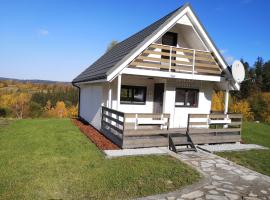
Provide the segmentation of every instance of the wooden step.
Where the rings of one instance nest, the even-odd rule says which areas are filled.
[[[180,146],[191,145],[192,145],[192,143],[188,141],[186,142],[184,142],[179,144],[175,144],[176,147]]]
[[[180,148],[182,149],[177,149],[176,151],[177,153],[181,152],[190,151],[198,151],[194,148]]]

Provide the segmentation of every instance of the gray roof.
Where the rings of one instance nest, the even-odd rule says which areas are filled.
[[[75,83],[105,79],[107,78],[107,72],[112,69],[119,66],[120,62],[123,60],[138,47],[144,44],[145,40],[148,40],[148,37],[155,33],[155,32],[161,28],[170,21],[170,19],[183,10],[183,9],[190,4],[185,4],[152,24],[140,31],[128,38],[119,43],[106,53],[90,66],[75,78],[72,82]]]

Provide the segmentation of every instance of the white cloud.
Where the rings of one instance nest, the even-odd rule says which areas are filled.
[[[228,64],[231,65],[235,59],[233,56],[226,54],[230,51],[227,49],[220,49],[220,53],[224,56],[225,59]]]
[[[235,59],[233,56],[225,56],[225,59],[228,64],[231,65]]]
[[[226,49],[220,49],[220,51],[223,55],[224,54],[229,51]]]
[[[37,33],[42,36],[47,36],[49,33],[50,32],[46,29],[39,29],[38,28]]]

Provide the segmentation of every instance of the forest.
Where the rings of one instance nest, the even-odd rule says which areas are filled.
[[[34,83],[30,81],[6,80],[0,80],[0,117],[17,118],[27,118],[50,117],[76,117],[78,108],[78,90],[69,83]]]
[[[19,118],[60,117],[76,117],[78,112],[78,90],[69,83],[36,83],[24,81],[12,80],[0,80],[0,117]],[[241,87],[240,91],[234,91],[230,92],[229,108],[229,112],[236,113],[242,113],[245,120],[256,121],[260,121],[270,123],[270,61],[264,62],[263,58],[258,57],[252,66],[242,58],[241,61],[245,67],[246,75],[245,81],[241,83]],[[212,101],[212,111],[219,112],[224,110],[224,92],[218,91],[213,94]]]
[[[232,91],[230,94],[230,100],[229,111],[233,113],[242,113],[245,120],[267,122],[265,123],[270,123],[270,61],[265,62],[262,57],[258,57],[254,64],[250,65],[249,63],[242,59],[241,60],[245,68],[245,81],[242,82],[240,91]],[[224,92],[216,92],[212,98],[212,111],[222,111],[224,108]]]

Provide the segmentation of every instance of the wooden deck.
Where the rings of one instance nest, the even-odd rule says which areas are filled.
[[[102,122],[101,129],[102,133],[122,148],[156,147],[164,147],[169,145],[168,139],[168,135],[172,136],[177,135],[175,139],[175,144],[185,144],[187,141],[186,134],[187,128],[168,128],[170,119],[169,114],[130,114],[121,112],[104,107],[102,109]],[[207,144],[224,143],[241,142],[241,135],[242,115],[238,114],[230,114],[226,115],[220,114],[190,114],[188,121],[189,134],[195,144]],[[163,127],[150,125],[142,126],[136,126],[136,119],[139,117],[146,118],[161,119],[165,121]],[[229,125],[215,124],[215,120],[217,122],[225,118],[229,118],[231,121]],[[132,122],[128,119],[136,117]],[[209,125],[209,119],[211,119],[213,123]]]

